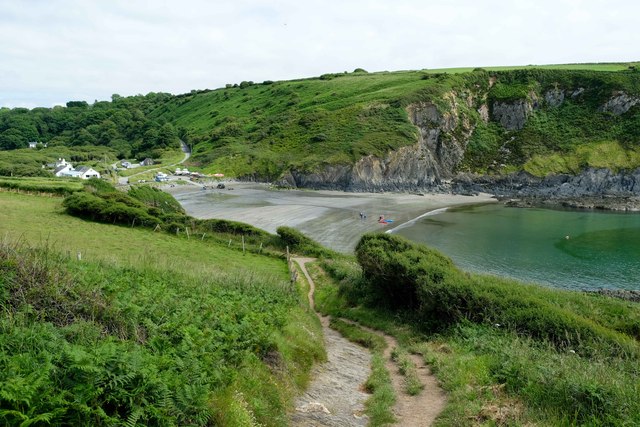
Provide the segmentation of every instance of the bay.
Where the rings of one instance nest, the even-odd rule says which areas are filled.
[[[570,289],[640,289],[640,214],[567,210],[533,209],[510,208],[500,204],[489,204],[453,208],[429,214],[392,232],[437,249],[452,258],[456,264],[464,270],[511,277],[523,281]]]

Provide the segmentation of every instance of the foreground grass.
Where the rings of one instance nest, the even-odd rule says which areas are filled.
[[[3,243],[0,247],[0,304],[3,314],[0,323],[0,420],[9,425],[43,423],[58,425],[250,425],[280,426],[287,423],[287,409],[295,392],[305,385],[311,364],[324,355],[317,319],[304,310],[293,287],[285,281],[263,278],[255,279],[202,276],[196,280],[182,268],[169,272],[150,268],[118,267],[107,263],[69,260],[48,249],[35,249]]]
[[[640,308],[637,304],[573,292],[559,291],[486,276],[466,275],[479,290],[486,286],[493,289],[487,298],[484,313],[492,313],[483,321],[473,314],[454,322],[443,322],[446,317],[430,320],[423,312],[380,305],[369,291],[367,281],[357,263],[345,260],[335,261],[327,260],[322,264],[331,277],[314,272],[324,284],[317,292],[318,307],[325,312],[354,320],[396,336],[402,346],[424,357],[449,395],[448,405],[437,421],[437,425],[631,425],[640,423],[640,407],[636,397],[640,391],[637,348]],[[463,289],[458,286],[431,288],[430,295],[445,312],[456,304],[463,314],[466,306],[455,296]],[[513,314],[518,312],[517,306],[536,297],[555,308],[540,305],[516,321],[503,322],[510,309],[502,306],[499,299],[512,294]],[[572,328],[580,324],[563,324],[562,316],[573,319],[583,316],[594,325],[594,336],[576,335]],[[551,316],[564,339],[559,341],[548,340],[544,331],[548,326],[545,316]],[[464,298],[472,300],[477,297],[469,290]],[[384,261],[376,261],[382,270],[388,267]],[[525,328],[516,324],[525,320],[529,323]],[[449,297],[441,301],[440,291]],[[414,259],[411,265],[421,262]]]
[[[287,412],[294,396],[308,384],[311,364],[325,359],[320,322],[309,308],[303,291],[290,284],[286,264],[282,258],[241,252],[238,241],[232,245],[143,229],[89,222],[64,214],[60,199],[13,193],[0,193],[3,216],[0,232],[4,240],[0,253],[0,304],[3,315],[0,324],[0,424],[43,423],[54,425],[209,425],[236,426],[255,425],[278,426],[287,424]],[[145,199],[156,195],[148,191],[138,196]]]

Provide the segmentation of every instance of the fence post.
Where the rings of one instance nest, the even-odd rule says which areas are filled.
[[[206,233],[203,233],[201,240],[204,240]]]
[[[245,242],[244,235],[242,235],[242,244],[243,256],[245,253]]]

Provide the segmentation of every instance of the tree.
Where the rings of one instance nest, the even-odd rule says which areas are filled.
[[[27,148],[27,140],[18,129],[11,128],[6,130],[0,134],[0,149],[7,150],[22,148]]]
[[[76,108],[87,109],[88,107],[88,103],[85,101],[70,101],[66,103],[67,108]]]
[[[159,129],[157,141],[157,146],[161,147],[165,147],[173,145],[176,141],[177,137],[176,138],[176,133],[173,127],[170,123],[166,123]]]
[[[99,126],[98,137],[98,141],[97,139],[98,144],[103,145],[109,145],[111,142],[119,137],[119,133],[116,125],[113,121],[109,120],[104,120]]]

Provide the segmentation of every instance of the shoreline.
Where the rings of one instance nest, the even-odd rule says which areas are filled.
[[[272,233],[281,225],[295,228],[327,247],[345,253],[352,252],[362,234],[373,231],[391,231],[404,228],[439,209],[498,201],[492,195],[483,193],[475,195],[396,193],[354,193],[332,190],[290,190],[274,189],[266,184],[237,182],[229,182],[226,189],[206,188],[187,186],[160,186],[162,190],[172,194],[190,216],[201,219],[216,218],[244,222]],[[395,220],[391,228],[384,230],[391,224],[378,224],[379,215]],[[367,218],[360,218],[361,211]]]

